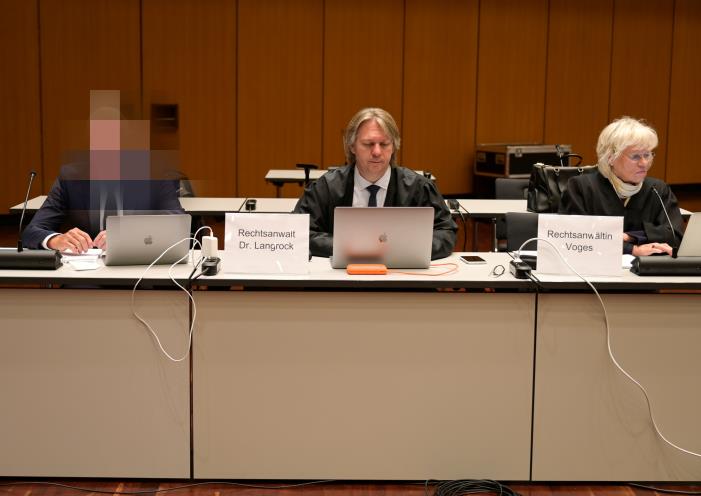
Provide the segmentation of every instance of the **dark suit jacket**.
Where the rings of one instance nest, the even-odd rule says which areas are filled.
[[[334,209],[338,206],[352,206],[354,185],[354,166],[347,166],[328,172],[308,187],[294,209],[294,213],[310,213],[310,250],[313,256],[328,257],[332,255],[333,245]],[[415,206],[430,206],[434,208],[434,220],[432,254],[433,259],[450,256],[455,243],[457,227],[440,193],[431,181],[411,170],[401,167],[392,167],[390,180],[384,206],[410,207]]]
[[[42,248],[42,241],[52,233],[63,232],[68,229],[76,227],[87,233],[94,239],[100,231],[104,229],[106,216],[120,214],[159,214],[184,213],[177,194],[178,181],[169,179],[113,180],[90,180],[88,166],[81,164],[63,166],[44,203],[22,234],[22,241],[25,248],[36,249]]]

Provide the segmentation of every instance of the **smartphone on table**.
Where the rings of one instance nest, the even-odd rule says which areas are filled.
[[[464,262],[471,265],[474,264],[486,264],[486,260],[480,257],[481,256],[469,255],[463,255],[465,256],[460,256],[460,259]]]

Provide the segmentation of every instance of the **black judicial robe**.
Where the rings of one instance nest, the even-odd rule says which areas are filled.
[[[307,187],[294,209],[294,213],[308,213],[310,217],[310,250],[313,256],[331,257],[333,247],[334,209],[338,206],[352,206],[354,185],[354,166],[346,166],[329,172]],[[390,180],[384,205],[388,207],[403,207],[430,206],[434,208],[434,218],[432,252],[432,259],[447,257],[452,253],[456,238],[457,226],[446,206],[443,198],[432,181],[412,170],[401,167],[392,167]]]
[[[558,213],[564,214],[610,216],[622,216],[624,220],[624,231],[638,239],[638,243],[624,243],[624,253],[631,253],[634,245],[655,242],[665,242],[674,247],[679,245],[683,234],[683,223],[676,197],[667,184],[658,179],[646,177],[640,191],[631,197],[626,206],[619,197],[608,179],[598,172],[574,177],[568,181],[567,189],[562,196]],[[663,203],[674,229],[673,235],[663,208]],[[660,194],[659,199],[653,188]]]

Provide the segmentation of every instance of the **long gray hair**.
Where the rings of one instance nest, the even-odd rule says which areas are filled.
[[[352,117],[345,130],[343,140],[346,163],[353,166],[357,160],[352,150],[352,146],[356,140],[359,127],[365,122],[369,120],[374,120],[378,124],[385,134],[389,136],[393,145],[393,152],[390,161],[390,166],[396,166],[396,155],[400,147],[401,140],[399,130],[393,117],[386,110],[379,108],[364,108],[358,112]]]

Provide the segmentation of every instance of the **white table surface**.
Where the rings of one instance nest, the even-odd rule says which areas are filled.
[[[467,210],[470,216],[479,217],[491,217],[503,215],[507,212],[527,212],[527,200],[521,200],[485,199],[459,199],[458,201],[463,209]]]
[[[293,198],[247,198],[246,200],[256,199],[256,206],[255,210],[250,212],[261,213],[291,213],[299,199]],[[239,211],[242,212],[246,212],[245,207],[245,200]]]
[[[265,176],[265,180],[271,182],[293,182],[304,181],[305,177],[305,171],[302,169],[270,169]],[[322,169],[310,169],[310,179],[315,180],[319,179],[324,174],[329,171]]]
[[[468,211],[471,216],[489,217],[503,215],[507,212],[527,212],[526,200],[476,199],[458,199],[460,205]],[[180,198],[182,205],[186,212],[196,214],[220,215],[227,212],[238,211],[234,208],[238,202],[239,209],[243,208],[245,198],[224,198],[202,197]],[[291,211],[298,199],[272,198],[256,198],[260,205],[257,211],[274,212],[287,212]],[[39,209],[47,197],[42,195],[28,200],[27,212],[32,213]],[[22,212],[23,202],[10,208],[10,212],[17,213]],[[683,217],[688,218],[692,212],[685,209],[680,209]],[[286,208],[291,204],[292,208]],[[327,171],[316,171],[321,173]]]
[[[221,215],[227,212],[238,212],[244,204],[245,198],[228,198],[224,197],[220,198],[208,197],[185,197],[180,199],[181,206],[188,213],[196,215]]]

